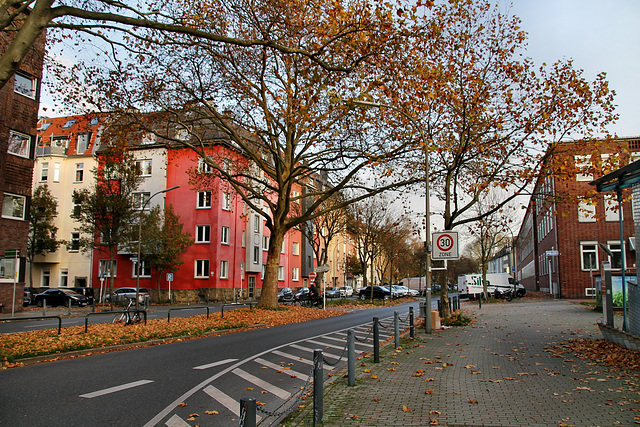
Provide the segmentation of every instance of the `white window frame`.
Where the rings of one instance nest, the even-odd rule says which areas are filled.
[[[253,252],[253,264],[259,264],[260,258],[260,247],[258,243],[254,243]]]
[[[143,177],[150,177],[152,174],[152,160],[150,159],[141,159],[135,161],[136,165],[136,166],[140,172],[140,176]]]
[[[141,145],[149,145],[157,143],[157,136],[155,133],[149,132],[145,132],[142,137]]]
[[[591,155],[574,155],[575,165],[576,169],[585,169],[591,167]],[[581,182],[589,182],[593,180],[593,174],[576,173],[576,181]]]
[[[607,241],[607,246],[614,257],[608,256],[609,263],[610,262],[611,269],[621,270],[622,266],[622,247],[619,241]],[[617,259],[618,262],[616,263],[613,262]]]
[[[599,260],[598,259],[598,242],[594,241],[581,241],[580,244],[580,262],[582,271],[591,271],[591,269],[585,267],[585,254],[590,253],[594,253],[595,255],[593,263],[593,271],[598,271]],[[592,246],[594,250],[585,250],[585,246]]]
[[[62,268],[60,269],[59,282],[59,287],[64,288],[70,287],[69,286],[69,280],[68,282],[69,277],[69,273],[68,268]]]
[[[41,286],[44,287],[49,288],[51,283],[51,269],[49,268],[43,268],[41,274]]]
[[[3,196],[2,214],[2,218],[12,219],[17,220],[25,220],[26,216],[27,197],[22,195],[13,194],[11,193],[5,192]],[[18,215],[18,209],[22,211]]]
[[[212,192],[210,191],[198,191],[197,194],[197,198],[196,209],[211,209],[212,203]]]
[[[76,150],[77,154],[84,154],[88,147],[91,136],[91,132],[79,132],[78,134]]]
[[[142,260],[140,272],[140,278],[150,278],[151,276],[151,264],[144,260]],[[132,261],[132,278],[137,278],[137,261]]]
[[[74,182],[78,183],[83,182],[84,176],[84,163],[76,163]]]
[[[78,232],[72,232],[70,236],[70,243],[68,248],[68,252],[73,252],[71,253],[79,252],[80,246],[80,233]],[[76,246],[75,248],[73,247]]]
[[[222,226],[221,229],[221,244],[229,245],[230,241],[230,228],[227,226]]]
[[[285,281],[285,267],[280,265],[278,268],[278,281]]]
[[[591,204],[585,200],[581,200],[578,204],[578,222],[585,223],[589,223],[596,222],[596,204]]]
[[[60,172],[61,166],[59,162],[55,162],[54,165],[53,182],[60,182]]]
[[[49,162],[42,162],[41,165],[41,171],[40,178],[40,182],[44,182],[48,181],[49,171]]]
[[[15,73],[14,78],[14,92],[24,96],[31,99],[36,99],[37,87],[38,83],[38,79],[33,76],[28,75],[24,73]]]
[[[195,242],[197,244],[206,244],[210,243],[211,229],[210,225],[196,225],[195,235],[196,233]]]
[[[194,260],[194,279],[208,279],[210,270],[210,263],[208,259],[201,259],[197,260]]]
[[[107,278],[111,277],[111,273],[107,269],[110,265],[110,260],[108,259],[102,259],[100,260],[99,261],[99,277],[103,277]],[[114,260],[113,263],[114,270],[113,273],[113,277],[117,277],[117,269],[118,265],[117,260]]]
[[[269,247],[270,237],[271,236],[265,235],[263,237],[262,247],[263,251],[267,251]]]
[[[225,260],[221,260],[220,263],[220,279],[228,279],[229,275],[228,276],[229,270],[229,262]]]
[[[11,130],[10,132],[7,152],[13,155],[29,159],[31,152],[31,136],[23,133]]]
[[[258,214],[254,214],[254,233],[259,233],[260,231],[260,226],[259,228],[260,221],[260,217]]]
[[[292,270],[292,281],[297,282],[299,281],[299,268],[297,267],[293,267]]]
[[[223,192],[222,197],[222,209],[226,211],[229,211],[231,206],[231,198],[230,193],[226,192]]]
[[[618,222],[619,220],[618,204],[617,200],[617,196],[609,194],[604,194],[605,218],[605,222]],[[624,221],[624,211],[622,211],[622,217]],[[623,209],[622,204],[619,209]]]
[[[207,163],[206,162],[204,158],[199,158],[198,161],[198,173],[203,174],[213,174],[214,170],[213,166],[212,166]],[[206,159],[211,160],[211,156]]]
[[[133,206],[135,210],[142,210],[144,206],[144,210],[150,210],[150,204],[146,202],[150,201],[151,192],[136,192],[132,194],[133,198]]]
[[[292,254],[296,256],[300,255],[300,246],[299,242],[292,242]]]

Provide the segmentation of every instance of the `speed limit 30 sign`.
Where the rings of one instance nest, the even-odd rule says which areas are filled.
[[[458,244],[458,232],[453,231],[436,232],[432,234],[433,249],[432,254],[432,260],[455,260],[459,259]]]

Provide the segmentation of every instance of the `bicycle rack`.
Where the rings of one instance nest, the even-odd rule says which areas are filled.
[[[111,311],[93,312],[89,313],[85,315],[85,333],[89,332],[88,331],[88,320],[89,316],[94,315],[106,315],[111,314],[109,315],[135,312],[139,312],[143,313],[144,321],[145,326],[147,323],[147,311],[143,309],[141,310],[136,310],[134,309],[132,310]]]
[[[24,317],[5,319],[1,320],[4,322],[8,322],[22,320],[37,320],[41,319],[54,318],[58,319],[58,335],[62,334],[61,333],[61,325],[62,321],[61,316],[56,316],[50,315],[52,316],[40,316]]]
[[[209,319],[210,310],[210,306],[206,305],[208,306],[202,307],[189,307],[173,308],[169,309],[167,313],[168,317],[167,318],[169,324],[171,316],[171,311],[188,310],[194,310],[199,309],[206,308],[207,314],[207,319]]]
[[[221,317],[224,317],[224,310],[225,306],[232,306],[230,307],[237,306],[246,306],[248,305],[252,311],[253,307],[258,303],[254,302],[244,302],[242,303],[233,303],[223,304],[221,310]]]

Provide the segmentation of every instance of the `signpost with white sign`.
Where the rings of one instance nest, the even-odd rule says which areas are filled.
[[[433,249],[431,257],[434,260],[455,260],[459,259],[458,242],[458,233],[455,231],[446,231],[442,232],[432,233]]]

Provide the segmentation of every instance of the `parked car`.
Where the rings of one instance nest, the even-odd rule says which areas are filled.
[[[388,299],[390,296],[390,292],[388,289],[381,286],[367,286],[360,289],[359,294],[359,298],[362,300],[371,298],[372,292],[373,292],[373,299]],[[373,291],[372,290],[373,287]]]
[[[389,285],[385,285],[383,286],[387,291],[391,290],[391,297],[395,299],[403,297],[406,295],[406,291],[398,286],[396,285],[392,285],[390,289]]]
[[[114,290],[114,302],[122,302],[126,299],[135,299],[136,293],[136,288],[132,287],[122,287]],[[145,299],[149,300],[148,299],[150,295],[148,289],[144,288],[139,288],[139,303],[144,303]],[[111,298],[110,294],[106,294],[104,298],[104,302],[110,302]]]
[[[70,289],[79,294],[83,295],[87,298],[89,306],[90,304],[91,306],[94,302],[94,290],[93,288],[83,287],[77,287],[75,288],[70,288]]]
[[[339,287],[334,287],[326,291],[326,298],[340,298],[341,296],[341,291]]]
[[[398,287],[402,288],[407,296],[415,297],[419,296],[419,292],[417,290],[411,289],[405,286],[401,286],[401,285]]]
[[[297,289],[297,290],[294,295],[294,300],[299,301],[302,299],[308,299],[310,293],[309,288],[305,287],[304,287]]]
[[[88,304],[87,298],[69,289],[48,289],[42,293],[35,295],[34,299],[37,306],[42,307],[45,301],[48,306],[54,307],[60,305],[67,305],[70,300],[72,305],[85,306]]]
[[[280,290],[278,294],[278,302],[281,303],[288,303],[293,302],[294,298],[294,294],[292,289],[285,287]]]
[[[344,297],[350,297],[353,295],[354,291],[352,287],[347,285],[341,288],[341,296]]]
[[[33,294],[30,289],[31,288],[26,287],[24,288],[23,301],[23,306],[26,307],[30,305],[33,301]]]

